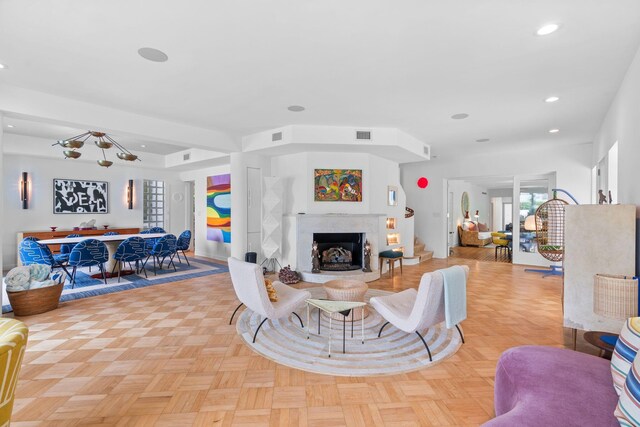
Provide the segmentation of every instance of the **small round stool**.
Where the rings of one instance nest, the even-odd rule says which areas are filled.
[[[326,291],[328,299],[334,301],[349,301],[364,302],[364,297],[368,289],[368,286],[365,282],[357,280],[332,280],[323,284],[324,290]],[[344,320],[348,321],[355,320],[360,320],[362,317],[363,310],[359,308],[352,311],[346,319],[339,313],[335,313],[331,315],[332,319],[337,320]],[[367,307],[364,307],[364,318],[368,315]]]
[[[402,266],[403,252],[399,251],[387,250],[388,251],[383,251],[379,253],[379,267],[380,275],[382,275],[382,269],[385,259],[389,264],[389,269],[388,269],[390,277],[394,277],[395,267],[395,261],[400,261],[400,271],[402,275]]]

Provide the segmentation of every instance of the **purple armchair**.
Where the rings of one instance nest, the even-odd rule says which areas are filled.
[[[579,426],[620,427],[614,412],[618,401],[618,396],[614,390],[609,360],[569,350],[542,346],[522,346],[509,349],[502,354],[497,364],[495,381],[494,402],[496,417],[483,425],[485,427],[529,427]]]

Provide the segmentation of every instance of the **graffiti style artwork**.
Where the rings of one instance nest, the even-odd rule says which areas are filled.
[[[207,177],[207,240],[227,243],[231,243],[231,191],[230,174],[219,175]]]
[[[362,202],[362,170],[348,169],[314,169],[314,201],[331,201]]]
[[[108,183],[106,182],[59,179],[54,179],[53,183],[54,197],[54,214],[97,213],[108,213]]]

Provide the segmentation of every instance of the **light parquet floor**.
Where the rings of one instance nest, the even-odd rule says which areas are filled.
[[[423,272],[458,263],[469,265],[471,270],[468,292],[468,320],[463,323],[467,343],[453,357],[434,367],[402,375],[360,378],[333,377],[308,373],[278,365],[254,353],[242,343],[228,320],[237,302],[227,273],[64,303],[55,311],[23,319],[30,327],[29,343],[18,385],[12,427],[49,425],[54,426],[344,426],[477,426],[493,415],[493,383],[496,361],[503,350],[516,345],[537,344],[562,347],[571,335],[561,327],[560,279],[524,273],[524,268],[505,263],[483,262],[452,258],[448,260],[432,260],[416,266],[404,266],[404,274],[370,283],[371,287],[397,291],[417,285]]]
[[[457,258],[480,261],[495,262],[501,262],[510,263],[511,261],[504,251],[499,252],[496,259],[495,246],[475,247],[468,246],[468,247],[457,246],[453,248],[453,256]]]

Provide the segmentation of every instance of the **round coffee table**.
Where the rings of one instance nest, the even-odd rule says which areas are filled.
[[[332,280],[322,284],[327,294],[327,299],[335,301],[349,301],[364,302],[364,297],[368,289],[368,285],[365,282],[357,280]],[[346,320],[360,320],[363,316],[363,310],[352,310]],[[339,313],[331,314],[332,319],[341,320],[345,318]],[[364,309],[364,318],[369,314],[366,307]]]

